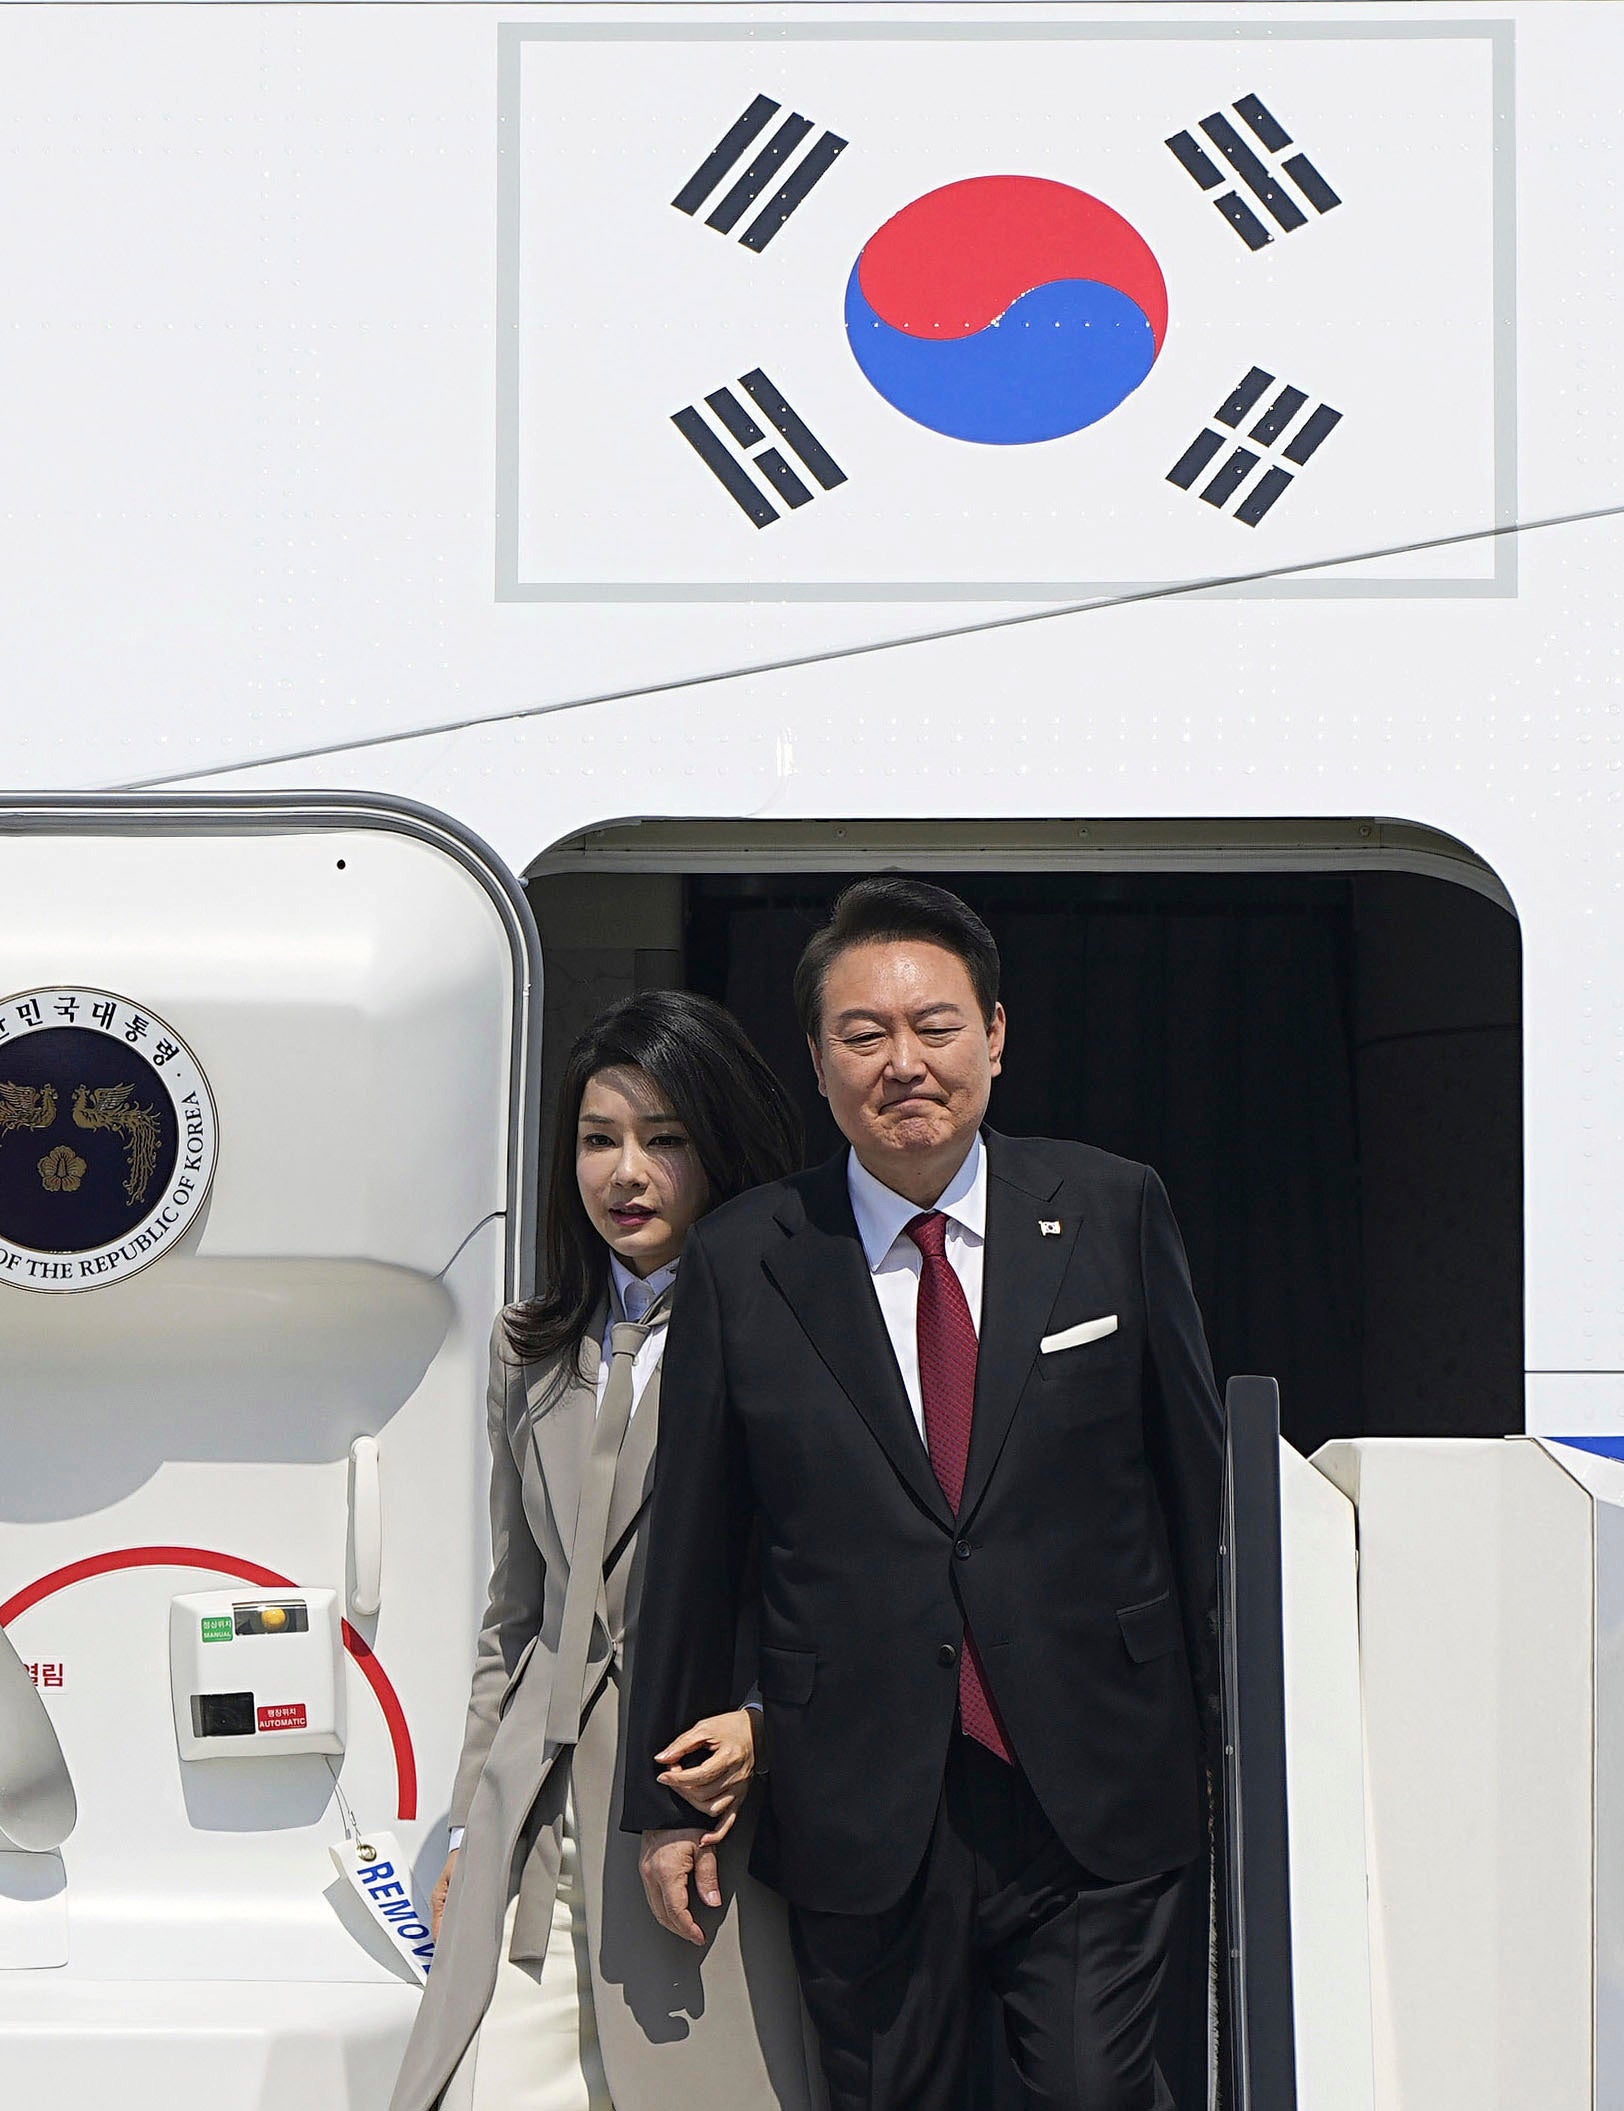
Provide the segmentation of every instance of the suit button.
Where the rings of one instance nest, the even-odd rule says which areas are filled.
[[[951,1668],[956,1664],[958,1653],[954,1645],[945,1643],[938,1649],[938,1664],[944,1668]]]
[[[961,1560],[968,1560],[972,1553],[972,1545],[967,1541],[962,1539],[956,1542],[953,1550],[956,1557]]]

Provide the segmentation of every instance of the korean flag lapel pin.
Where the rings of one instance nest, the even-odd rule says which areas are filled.
[[[1062,1230],[1062,1224],[1060,1220],[1039,1219],[1039,1226],[1040,1234],[1045,1237],[1058,1237]]]

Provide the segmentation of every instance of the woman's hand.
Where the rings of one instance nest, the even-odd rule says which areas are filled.
[[[444,1868],[431,1893],[431,1932],[435,1942],[439,1941],[442,1921],[450,1886],[456,1865],[459,1849],[452,1849],[448,1856]]]
[[[732,1830],[755,1770],[757,1725],[754,1711],[743,1708],[701,1720],[656,1755],[660,1784],[677,1792],[711,1823],[701,1844],[714,1847]]]

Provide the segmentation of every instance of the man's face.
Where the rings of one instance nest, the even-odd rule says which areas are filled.
[[[942,1186],[957,1168],[986,1112],[992,1081],[1000,1072],[1006,1022],[1001,1004],[988,1024],[981,1015],[967,967],[955,953],[931,942],[908,940],[855,945],[837,956],[825,976],[819,1034],[811,1049],[818,1080],[838,1125],[867,1169],[900,1192],[908,1192],[927,1169],[943,1169]]]

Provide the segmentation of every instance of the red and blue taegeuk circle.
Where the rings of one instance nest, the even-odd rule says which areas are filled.
[[[1050,441],[1104,418],[1146,379],[1160,351],[1167,327],[1167,289],[1157,260],[1142,236],[1109,205],[1071,186],[1039,177],[1002,175],[964,179],[925,194],[897,212],[864,245],[848,281],[844,311],[848,338],[859,366],[878,393],[911,420],[950,437],[991,445]]]

